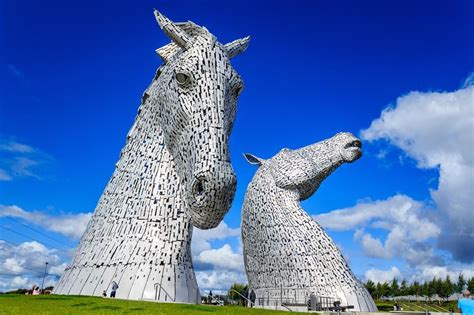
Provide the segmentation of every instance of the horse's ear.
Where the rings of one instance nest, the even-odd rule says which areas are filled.
[[[254,155],[247,153],[243,153],[244,157],[247,161],[249,163],[253,165],[256,165],[261,166],[264,160],[260,158],[259,158]]]
[[[229,58],[232,58],[238,55],[246,50],[249,44],[250,40],[250,36],[248,36],[243,38],[235,40],[231,42],[224,45],[224,47],[226,50]]]
[[[191,39],[185,31],[155,9],[154,12],[155,17],[160,27],[169,38],[175,43],[179,46],[185,49],[189,48],[192,41]]]
[[[156,49],[156,52],[161,58],[166,64],[170,58],[176,51],[181,49],[178,45],[173,42],[170,43],[160,48]]]

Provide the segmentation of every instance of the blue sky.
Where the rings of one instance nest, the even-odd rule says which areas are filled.
[[[239,259],[238,228],[240,224],[240,210],[245,190],[255,171],[241,156],[246,151],[267,159],[284,147],[297,148],[325,139],[340,131],[349,131],[364,138],[364,155],[358,162],[343,166],[327,179],[315,195],[302,206],[314,216],[323,214],[327,230],[346,255],[354,271],[361,279],[387,276],[412,277],[426,273],[447,272],[473,274],[472,257],[461,254],[444,235],[443,217],[455,220],[444,196],[451,190],[440,184],[440,177],[449,182],[456,172],[446,166],[457,158],[451,156],[427,161],[432,154],[454,152],[449,148],[432,149],[437,137],[451,136],[465,139],[459,145],[472,149],[472,92],[470,105],[458,94],[471,88],[465,81],[474,69],[473,24],[473,4],[469,1],[344,1],[309,1],[287,2],[248,1],[230,2],[202,1],[86,1],[72,4],[64,1],[10,1],[0,3],[0,158],[0,223],[43,242],[47,239],[8,219],[13,217],[74,246],[77,238],[74,220],[67,221],[71,230],[51,226],[51,219],[64,220],[93,210],[111,174],[137,110],[141,96],[161,62],[153,50],[170,42],[154,21],[153,8],[157,8],[174,21],[191,20],[206,27],[223,43],[249,35],[253,38],[247,51],[231,61],[245,82],[230,143],[232,160],[238,179],[238,188],[233,207],[224,220],[228,227],[218,240],[202,234],[202,241],[212,247],[203,249],[218,256],[229,243],[232,256]],[[433,224],[432,232],[423,239],[404,230],[394,248],[386,242],[391,232],[407,224],[396,220],[398,208],[407,203],[412,205],[410,212],[423,226]],[[461,185],[471,187],[459,192],[463,199],[459,213],[472,219],[472,172]],[[425,253],[431,252],[434,260],[421,262],[393,252],[414,244]],[[366,219],[344,228],[334,227],[333,220],[341,218],[337,208],[352,219],[358,212],[369,211]],[[19,244],[28,240],[1,228],[0,238]],[[30,283],[34,277],[20,272],[4,279],[17,276],[17,284]],[[371,239],[381,242],[383,252],[368,252]],[[371,127],[389,105],[393,115]],[[58,255],[58,267],[67,258],[46,248],[42,255]],[[381,218],[380,210],[395,207],[394,216]],[[471,171],[470,155],[462,150],[458,153]],[[464,117],[469,120],[458,131],[449,128]],[[208,287],[225,288],[220,279],[214,280]],[[233,279],[242,279],[242,270],[235,267]],[[448,110],[459,104],[458,118]],[[452,105],[442,96],[449,92],[454,100]],[[472,236],[472,226],[467,226],[463,235]],[[404,118],[403,103],[412,111]],[[204,272],[220,271],[216,262],[213,268]],[[424,93],[421,101],[412,91]],[[14,205],[25,213],[11,212]],[[439,104],[437,111],[425,104]],[[438,112],[442,112],[431,120],[429,113]],[[399,122],[412,121],[408,127]],[[421,130],[429,131],[420,139]],[[77,221],[87,222],[86,216]]]

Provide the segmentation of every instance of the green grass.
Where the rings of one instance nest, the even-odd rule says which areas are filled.
[[[288,314],[288,312],[276,311],[257,309],[251,309],[235,306],[213,306],[203,305],[160,303],[140,301],[131,301],[115,299],[95,297],[55,295],[45,295],[39,296],[8,294],[2,294],[0,297],[0,315],[19,314],[23,315],[64,314],[152,314],[156,315],[205,314],[211,315],[228,314],[248,314],[252,315],[267,314]]]
[[[416,302],[412,301],[398,301],[399,305],[403,308],[404,311],[418,311],[422,312],[426,311],[435,312],[443,312],[448,313],[450,307],[457,311],[457,301],[452,301],[446,302],[442,301],[438,303],[438,301],[429,302],[425,301]],[[395,301],[383,301],[379,300],[375,302],[379,311],[384,312],[389,311],[393,311],[393,306],[395,303]]]

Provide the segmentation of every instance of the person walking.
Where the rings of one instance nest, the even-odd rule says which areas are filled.
[[[253,289],[252,289],[250,293],[250,299],[251,303],[250,307],[253,307],[255,305],[256,295]]]
[[[112,290],[110,294],[111,299],[112,298],[115,298],[116,294],[116,290],[119,288],[118,284],[114,281],[112,281],[112,288],[111,288]]]
[[[458,308],[461,313],[464,314],[474,315],[474,300],[472,300],[470,292],[466,287],[462,292],[462,294],[463,298],[459,299],[458,302]]]

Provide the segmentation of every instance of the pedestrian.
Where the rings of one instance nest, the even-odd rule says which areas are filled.
[[[104,298],[107,297],[107,294],[105,289],[102,294],[102,298],[103,296]]]
[[[470,291],[465,288],[462,292],[462,294],[463,298],[459,299],[458,303],[458,307],[459,311],[463,314],[474,314],[474,299],[473,301],[470,295]]]
[[[111,299],[112,298],[115,298],[116,294],[116,290],[119,288],[118,284],[114,281],[112,281],[112,288],[111,288],[112,290],[110,294]]]
[[[251,303],[250,307],[253,307],[255,305],[256,295],[253,289],[252,289],[250,293],[250,299]]]
[[[246,298],[244,299],[241,298],[241,300],[244,308],[245,307],[246,307],[248,303],[245,301],[249,299],[248,285],[246,285],[244,290],[243,295]]]

